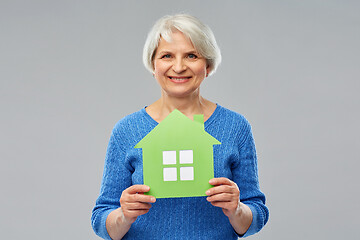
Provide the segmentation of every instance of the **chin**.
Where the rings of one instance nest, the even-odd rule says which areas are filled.
[[[179,91],[164,91],[166,92],[168,96],[179,98],[184,98],[189,97],[193,95],[197,95],[199,92],[199,90],[198,92],[196,88],[195,90]]]

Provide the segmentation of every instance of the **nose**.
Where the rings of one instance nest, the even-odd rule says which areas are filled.
[[[187,67],[186,66],[185,61],[184,63],[183,59],[175,59],[172,67],[174,72],[176,73],[180,73],[186,70]]]

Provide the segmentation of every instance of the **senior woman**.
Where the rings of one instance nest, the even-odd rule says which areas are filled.
[[[215,72],[221,60],[220,51],[211,30],[196,18],[183,14],[164,17],[158,20],[149,33],[143,50],[143,60],[146,67],[154,76],[161,88],[161,96],[156,102],[120,120],[113,129],[107,151],[101,190],[92,214],[92,226],[97,235],[105,239],[235,239],[251,235],[259,231],[268,221],[268,210],[265,204],[265,197],[259,188],[255,147],[250,125],[243,116],[210,101],[200,95],[200,86],[204,79]],[[192,120],[194,114],[204,114],[205,130],[222,143],[214,147],[214,178],[208,181],[213,187],[206,191],[207,197],[163,198],[157,199],[153,196],[143,194],[150,190],[149,186],[143,185],[142,158],[141,150],[133,149],[135,145],[176,108]]]

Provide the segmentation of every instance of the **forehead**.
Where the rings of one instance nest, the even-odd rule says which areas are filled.
[[[160,51],[182,50],[187,51],[194,51],[196,50],[190,39],[181,32],[179,31],[175,31],[171,33],[170,32],[169,37],[170,37],[167,42],[163,37],[160,38],[157,50]]]

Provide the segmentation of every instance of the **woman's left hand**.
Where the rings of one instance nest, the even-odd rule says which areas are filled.
[[[214,186],[214,187],[206,191],[207,199],[213,206],[220,207],[223,211],[226,216],[230,218],[236,215],[240,209],[240,201],[239,196],[240,192],[238,187],[236,183],[232,181],[227,178],[222,177],[220,178],[214,178],[209,181],[210,184]]]

